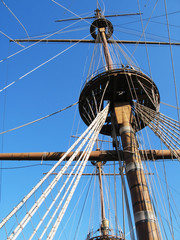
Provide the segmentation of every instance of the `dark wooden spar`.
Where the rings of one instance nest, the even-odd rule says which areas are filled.
[[[0,160],[5,161],[37,161],[41,160],[46,161],[56,161],[60,159],[65,153],[66,152],[29,152],[27,153],[0,153]],[[143,156],[147,156],[149,160],[155,161],[165,159],[172,159],[172,158],[176,159],[169,150],[139,150],[139,153],[143,161],[147,161],[146,160]],[[100,151],[102,150],[98,150],[96,151],[92,151],[89,158],[89,161],[104,161],[102,162],[111,161],[119,161],[118,157],[117,152],[116,150],[106,150]],[[72,152],[67,155],[66,160],[67,160],[72,156],[73,152]],[[121,156],[123,151],[119,151]]]

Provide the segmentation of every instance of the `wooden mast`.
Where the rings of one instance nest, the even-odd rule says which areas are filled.
[[[96,162],[98,163],[96,164],[99,172],[99,180],[100,194],[101,210],[101,231],[103,236],[107,236],[109,233],[109,222],[107,218],[106,220],[105,212],[104,197],[103,191],[102,176],[102,162],[98,161],[100,162]]]
[[[139,240],[152,240],[156,239],[157,240],[161,239],[159,231],[156,217],[154,213],[149,193],[141,160],[141,157],[139,153],[138,146],[134,129],[132,127],[132,119],[133,119],[131,111],[131,107],[129,103],[115,103],[114,109],[116,118],[118,125],[119,131],[121,138],[123,149],[123,158],[126,164],[126,173],[132,201],[134,217],[135,221],[137,236]]]
[[[3,161],[40,161],[38,160],[45,161],[56,161],[60,159],[65,153],[66,152],[27,152],[25,153],[0,153],[0,160]],[[146,161],[146,159],[144,159],[144,156],[147,156],[148,160],[155,161],[157,161],[163,159],[175,159],[176,157],[172,154],[170,150],[139,150],[139,153],[141,157],[141,160]],[[109,161],[119,161],[118,159],[117,152],[114,150],[98,150],[96,151],[92,151],[89,158],[89,161],[100,161],[104,162]],[[67,156],[65,160],[68,160],[73,154],[73,152],[70,152]],[[180,150],[178,150],[179,155],[180,154]],[[120,150],[120,154],[122,153]]]
[[[136,138],[135,132],[132,127],[133,116],[131,111],[131,107],[130,103],[122,103],[114,102],[114,110],[119,129],[118,129],[121,137],[123,149],[123,154],[124,160],[126,164],[126,173],[129,187],[132,201],[137,236],[139,240],[161,240],[160,236],[157,220],[154,212],[149,193],[142,164],[140,155],[138,150],[138,146]],[[110,70],[112,69],[112,61],[108,47],[107,39],[105,35],[105,28],[98,28],[103,44],[105,57],[106,61],[107,69]]]

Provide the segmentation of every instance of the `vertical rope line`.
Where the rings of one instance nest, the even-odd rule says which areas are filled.
[[[74,236],[74,240],[78,239],[76,237],[79,231],[79,228],[82,220],[82,216],[84,212],[84,211],[87,201],[89,194],[92,181],[93,177],[93,176],[92,174],[88,189],[86,195],[84,203],[82,207],[81,213],[77,224],[77,228]]]
[[[144,28],[143,24],[142,15],[140,14],[140,19],[143,32],[143,35],[145,43],[146,52],[148,63],[150,74],[150,75],[152,79],[152,74],[151,70],[150,61],[149,57],[148,50],[146,42],[146,37]],[[139,0],[138,1],[139,14],[140,12],[141,13],[140,5]]]
[[[176,80],[175,73],[174,64],[173,57],[172,48],[171,41],[170,32],[168,19],[167,8],[166,0],[164,0],[165,9],[166,15],[167,28],[168,32],[168,36],[170,45],[169,44],[170,48],[171,59],[173,74],[173,76],[175,91],[176,98],[177,112],[179,123],[180,125],[180,116],[179,111],[178,96],[177,91]]]
[[[2,131],[3,133],[5,128],[5,124],[6,108],[7,92],[5,89],[4,95],[4,99],[3,114],[3,118]],[[3,172],[2,168],[3,164],[2,166],[2,159],[0,162],[0,168],[1,166],[0,173],[0,201],[1,203],[2,187],[2,172]],[[7,61],[6,75],[5,80],[5,84],[6,86],[8,81],[9,65],[9,61]],[[2,141],[1,150],[3,154],[4,151],[4,135],[2,135]],[[10,51],[10,44],[9,42],[8,55]]]
[[[158,0],[157,0],[151,13],[150,17],[148,19],[147,23],[144,28],[143,32],[140,37],[138,41],[140,41],[144,33],[144,32],[146,29],[151,19],[153,13],[155,9],[158,2]],[[137,43],[133,52],[131,55],[131,57],[133,57],[136,51],[138,46],[139,46],[139,43]]]
[[[125,212],[124,199],[124,189],[122,180],[121,179],[122,193],[122,204],[123,218],[123,233],[125,237],[126,233],[125,235],[126,232],[125,225]]]
[[[171,209],[169,195],[169,189],[168,191],[169,188],[168,187],[167,178],[165,165],[164,158],[163,160],[163,166],[165,179],[166,187],[167,197],[169,208],[170,218],[171,226],[172,236],[173,240],[174,240],[174,231],[172,218]]]
[[[114,164],[114,191],[115,205],[115,226],[116,238],[118,233],[117,230],[118,232],[117,219],[117,201],[116,186],[116,182],[115,167],[115,160],[113,166]]]
[[[94,201],[95,197],[93,196],[95,196],[95,192],[96,182],[97,178],[95,174],[94,184],[93,189],[93,191],[91,203],[90,214],[89,223],[89,227],[88,231],[90,234],[92,230],[93,233],[93,224],[94,210]],[[95,173],[96,173],[96,167],[95,169]]]
[[[82,196],[86,188],[90,181],[90,179],[88,179],[88,183],[87,181],[86,185],[80,195],[77,202],[76,203],[72,211],[71,212],[71,213],[67,221],[66,222],[66,223],[63,228],[62,231],[59,236],[58,240],[60,239],[62,238],[60,238],[66,227],[70,219],[71,219],[74,212],[77,207]]]

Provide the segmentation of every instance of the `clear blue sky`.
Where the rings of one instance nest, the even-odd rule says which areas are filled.
[[[83,82],[85,81],[92,52],[92,45],[78,44],[72,48],[17,82],[4,91],[0,92],[0,132],[23,124],[41,117],[65,107],[77,101]],[[48,119],[35,124],[0,136],[0,152],[31,152],[66,151],[72,142],[71,135],[81,133],[85,127],[82,122],[77,133],[79,118],[78,108],[75,107]],[[6,60],[10,56],[23,48],[15,43],[10,43],[8,38],[4,36],[2,32],[13,39],[22,38],[27,38],[26,32],[4,5],[0,1],[0,44],[1,48],[0,55],[0,89],[14,81],[70,46],[64,43],[40,43]],[[69,23],[56,23],[55,19],[74,18],[76,16],[49,0],[14,1],[6,0],[5,2],[25,27],[30,37],[38,38],[43,35],[52,33],[68,26]],[[38,163],[20,162],[1,162],[0,174],[1,178],[0,220],[4,217],[42,177],[44,172],[48,170],[51,166],[39,166],[15,170],[6,168],[18,167]],[[134,56],[142,70],[150,75],[151,71],[153,80],[160,90],[161,102],[176,106],[175,90],[170,51],[170,47],[147,46],[148,56],[145,47],[137,46]],[[169,41],[166,21],[164,1],[157,1],[157,6],[155,0],[145,0],[140,2],[144,28],[148,22],[145,32],[147,41]],[[114,37],[122,40],[139,40],[142,33],[142,27],[139,16],[111,18],[114,28]],[[106,14],[134,13],[139,12],[138,1],[129,0],[125,1],[115,0],[99,1]],[[180,5],[179,0],[167,0],[168,17],[171,41],[180,42]],[[92,15],[96,7],[96,1],[80,0],[59,1],[59,3],[80,16]],[[82,21],[66,29],[66,33],[56,34],[51,38],[83,38],[92,39],[89,35],[90,19],[88,22]],[[169,161],[166,165],[169,184],[179,192],[179,163]],[[180,46],[172,46],[176,85],[178,94],[180,89],[180,69],[179,64]],[[161,104],[161,112],[177,120],[177,110]],[[128,51],[133,52],[136,47],[127,45]],[[180,198],[179,193],[175,193],[177,206]],[[159,144],[152,142],[152,148],[158,148]],[[180,231],[176,234],[176,239],[180,239]],[[85,232],[80,236],[85,239]],[[147,22],[152,13],[152,19]],[[25,47],[31,45],[22,43]],[[150,64],[150,70],[148,64],[148,57]]]

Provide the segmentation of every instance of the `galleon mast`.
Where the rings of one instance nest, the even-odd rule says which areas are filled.
[[[161,239],[160,236],[157,220],[153,208],[147,185],[136,138],[136,133],[139,129],[135,125],[136,116],[132,113],[132,107],[135,101],[137,101],[144,105],[153,109],[153,110],[157,108],[159,103],[159,94],[157,88],[152,80],[140,71],[130,68],[119,67],[114,68],[109,50],[107,41],[111,36],[113,32],[113,27],[110,21],[103,17],[97,8],[96,13],[97,19],[92,24],[90,30],[92,37],[99,40],[103,46],[107,70],[93,77],[84,87],[80,95],[79,102],[79,108],[81,116],[84,121],[88,125],[87,119],[96,115],[95,105],[94,107],[92,92],[97,100],[97,105],[101,107],[102,101],[109,101],[111,106],[109,115],[111,120],[107,124],[102,130],[102,134],[110,135],[114,138],[121,137],[123,152],[123,160],[126,165],[126,173],[132,201],[134,217],[137,235],[139,240],[145,240]],[[142,87],[146,83],[152,90],[152,94],[157,97],[153,102],[146,93]],[[105,218],[103,210],[103,200],[101,200],[102,212],[102,222],[104,217]],[[101,169],[99,166],[99,176],[101,176]],[[142,123],[142,119],[139,119],[140,123]],[[88,104],[88,106],[86,100],[88,97]],[[100,189],[102,185],[100,180]],[[142,129],[142,125],[138,127]]]

